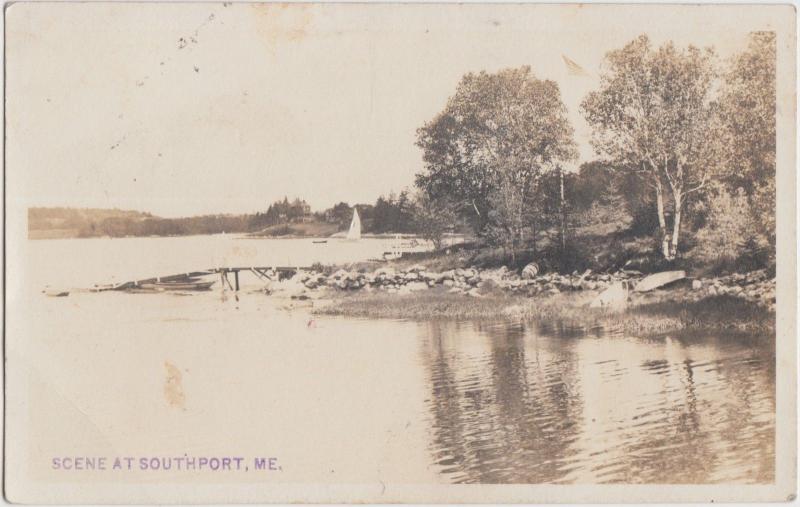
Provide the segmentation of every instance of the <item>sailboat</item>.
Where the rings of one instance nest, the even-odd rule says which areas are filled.
[[[360,218],[358,214],[357,209],[354,208],[354,212],[350,227],[347,234],[346,239],[352,241],[356,241],[360,240],[361,236],[361,223]]]

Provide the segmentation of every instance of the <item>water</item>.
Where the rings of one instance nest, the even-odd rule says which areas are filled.
[[[772,481],[774,471],[774,358],[747,338],[671,336],[647,340],[599,330],[590,335],[526,324],[434,323],[421,327],[422,355],[429,391],[427,402],[432,431],[431,450],[443,473],[456,483],[696,483]]]
[[[243,277],[245,288],[238,297],[216,290],[189,296],[164,294],[74,293],[64,299],[41,295],[41,286],[85,286],[117,276],[148,276],[212,267],[221,254],[231,263],[260,264],[295,264],[354,261],[374,256],[384,248],[380,240],[314,245],[308,240],[239,240],[225,236],[159,239],[30,241],[23,245],[27,284],[10,277],[8,336],[9,378],[9,410],[32,416],[23,426],[29,434],[21,448],[29,457],[31,475],[42,480],[65,479],[47,467],[52,456],[83,455],[181,456],[185,454],[275,456],[283,468],[279,475],[209,474],[206,480],[220,482],[359,483],[762,483],[774,480],[775,352],[755,336],[673,336],[645,339],[627,336],[613,329],[573,330],[554,323],[410,322],[312,317],[307,307],[254,292],[256,280]],[[184,481],[187,477],[176,472],[71,475],[69,480],[144,481]],[[180,397],[174,397],[174,377],[177,370]]]

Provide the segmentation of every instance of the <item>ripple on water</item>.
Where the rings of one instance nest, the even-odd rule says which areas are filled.
[[[774,476],[774,356],[752,345],[752,339],[739,342],[729,337],[638,339],[626,336],[616,329],[608,333],[594,329],[580,337],[557,326],[482,324],[471,326],[440,323],[423,326],[422,360],[431,394],[427,401],[433,461],[440,466],[440,473],[455,483],[704,483],[725,482],[756,483],[771,482]]]

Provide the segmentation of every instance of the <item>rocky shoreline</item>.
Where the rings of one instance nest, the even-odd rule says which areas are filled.
[[[490,294],[503,293],[525,297],[538,297],[578,291],[599,293],[619,282],[628,282],[631,287],[644,277],[643,273],[633,270],[620,270],[613,273],[594,273],[590,271],[565,275],[557,273],[537,274],[530,270],[523,270],[522,274],[504,267],[494,269],[462,268],[439,272],[429,271],[422,263],[403,269],[383,267],[371,272],[350,271],[342,269],[327,274],[323,271],[300,271],[291,279],[282,284],[294,299],[305,299],[322,297],[325,292],[367,292],[374,291],[387,294],[407,294],[437,288],[448,293],[478,298]],[[670,285],[647,293],[631,292],[631,301],[636,302],[649,302],[657,298],[695,301],[709,296],[728,295],[757,304],[771,310],[775,308],[775,278],[770,278],[765,269],[745,273],[737,273],[721,277],[701,278],[686,278]]]

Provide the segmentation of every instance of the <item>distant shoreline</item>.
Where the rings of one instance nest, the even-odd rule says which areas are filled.
[[[110,236],[106,235],[84,236],[76,234],[71,230],[31,230],[28,235],[29,240],[79,239],[130,239],[134,238],[149,239],[206,236],[220,236],[225,235],[234,236],[238,239],[307,239],[330,240],[345,239],[345,232],[338,233],[328,236],[304,235],[266,235],[255,233],[239,232],[223,233],[158,235],[142,235]],[[416,234],[404,233],[366,233],[360,236],[364,239],[394,239],[398,237],[405,239],[416,239],[422,237]]]

